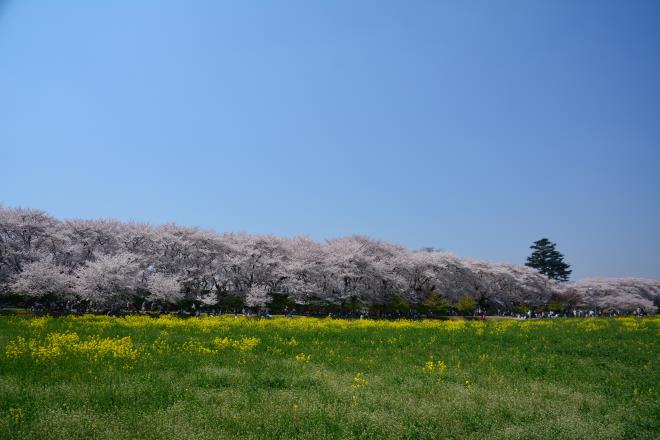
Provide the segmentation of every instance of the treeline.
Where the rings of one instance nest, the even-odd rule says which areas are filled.
[[[58,220],[39,210],[0,207],[0,293],[7,298],[47,301],[82,301],[98,307],[111,307],[117,304],[141,304],[145,302],[167,307],[194,302],[224,308],[298,307],[312,309],[357,310],[364,308],[390,311],[416,309],[445,313],[450,309],[467,312],[478,307],[492,312],[547,308],[552,309],[592,308],[628,311],[641,308],[648,312],[656,311],[660,296],[660,279],[592,279],[571,283],[554,282],[529,267],[472,260],[433,250],[411,251],[399,245],[357,236],[334,239],[321,243],[305,237],[285,238],[273,236],[229,233],[220,234],[207,230],[170,224],[157,226],[108,220]]]

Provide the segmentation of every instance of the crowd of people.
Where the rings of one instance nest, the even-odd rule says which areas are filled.
[[[300,306],[296,308],[287,306],[279,309],[242,307],[230,308],[221,308],[192,302],[178,307],[165,307],[159,303],[143,301],[140,305],[130,302],[118,303],[110,307],[100,307],[82,300],[70,300],[66,301],[36,301],[29,303],[0,303],[0,310],[12,310],[21,309],[35,315],[47,314],[53,316],[88,314],[99,314],[113,316],[135,315],[139,314],[153,316],[164,314],[172,314],[182,317],[193,317],[227,315],[270,318],[274,316],[283,316],[291,318],[297,316],[326,317],[344,319],[436,319],[461,316],[471,319],[487,320],[489,316],[506,317],[516,319],[542,319],[635,316],[641,317],[650,314],[640,307],[630,311],[590,308],[583,309],[575,308],[567,308],[563,310],[535,310],[530,308],[525,311],[490,310],[480,307],[468,312],[460,312],[453,308],[448,308],[445,313],[411,308],[407,310],[372,310],[368,308],[349,310],[338,308]]]

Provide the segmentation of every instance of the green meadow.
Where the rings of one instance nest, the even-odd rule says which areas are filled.
[[[660,403],[658,399],[658,367],[660,319],[653,318],[462,321],[387,321],[298,318],[254,319],[230,316],[195,319],[135,316],[123,318],[89,316],[60,318],[0,317],[0,439],[350,439],[427,439],[450,438],[498,439],[620,439],[625,438],[656,439],[660,437]]]

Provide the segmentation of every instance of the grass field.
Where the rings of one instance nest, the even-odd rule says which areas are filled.
[[[660,406],[658,398],[658,342],[660,318],[587,319],[531,321],[353,321],[305,318],[264,320],[228,317],[193,319],[133,317],[117,318],[87,316],[60,318],[0,317],[0,439],[225,438],[371,438],[375,439],[498,438],[583,438],[660,438]]]

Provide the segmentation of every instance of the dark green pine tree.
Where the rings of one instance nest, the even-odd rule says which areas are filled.
[[[551,279],[562,281],[567,281],[571,273],[570,266],[564,260],[564,256],[555,249],[556,244],[551,242],[546,238],[536,241],[530,247],[534,252],[529,256],[525,265],[534,268]]]

